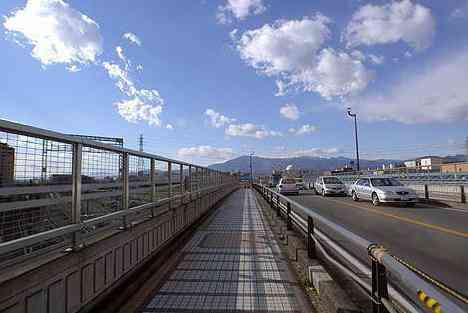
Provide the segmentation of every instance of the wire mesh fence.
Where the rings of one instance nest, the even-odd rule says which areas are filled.
[[[18,245],[18,249],[7,249],[0,253],[0,263],[5,260],[47,250],[43,248],[75,244],[78,238],[86,238],[104,229],[126,227],[128,223],[134,223],[154,215],[152,210],[159,200],[208,187],[207,170],[176,161],[100,143],[81,138],[60,134],[0,120],[0,245],[20,239],[25,239],[24,244]],[[124,210],[141,207],[141,210],[133,210],[129,219]],[[171,199],[172,206],[179,204],[182,200]],[[40,237],[48,231],[53,231],[50,235]]]

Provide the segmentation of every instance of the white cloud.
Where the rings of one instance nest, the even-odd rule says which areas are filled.
[[[379,65],[383,63],[384,62],[384,58],[383,56],[379,56],[372,54],[365,55],[365,54],[358,50],[353,50],[350,54],[353,58],[362,62],[370,61],[371,63]]]
[[[468,15],[468,1],[465,0],[463,4],[453,10],[451,14],[451,18],[457,19],[455,18],[466,18]]]
[[[29,0],[24,8],[18,10],[5,17],[4,26],[8,34],[17,42],[21,44],[25,41],[33,47],[31,55],[42,63],[44,66],[54,64],[68,64],[68,69],[72,70],[77,69],[76,64],[83,64],[94,63],[96,59],[102,52],[102,38],[99,31],[99,25],[89,17],[74,9],[65,2],[61,0]]]
[[[454,54],[446,56],[436,62],[430,63],[425,70],[409,76],[402,76],[400,83],[396,84],[387,94],[354,99],[350,104],[363,116],[371,120],[392,120],[407,123],[424,123],[439,122],[468,121],[468,88],[466,88],[466,74],[468,70],[468,48]]]
[[[430,9],[421,5],[408,0],[402,1],[392,1],[391,3],[380,6],[371,4],[364,5],[354,14],[344,33],[344,38],[346,39],[348,47],[353,47],[361,45],[368,45],[394,43],[402,40],[417,50],[422,50],[430,47],[435,30],[435,22]]]
[[[330,36],[328,25],[331,21],[326,17],[317,13],[316,16],[304,18],[300,20],[278,21],[272,25],[267,24],[260,28],[244,32],[240,38],[235,42],[241,57],[247,64],[263,74],[269,76],[276,76],[276,83],[278,87],[278,95],[283,95],[290,89],[298,89],[308,92],[315,92],[328,99],[337,96],[343,96],[354,93],[364,89],[372,79],[372,72],[368,71],[361,61],[344,52],[338,52],[329,48],[321,50],[322,46]]]
[[[274,149],[276,150],[266,154],[260,154],[264,157],[277,158],[283,158],[306,157],[325,157],[325,158],[337,156],[341,151],[340,149],[335,147],[329,148],[319,148],[297,149],[291,149],[289,150],[283,147],[279,147],[282,149]]]
[[[263,126],[258,126],[254,124],[250,123],[246,123],[244,124],[232,124],[228,126],[225,130],[225,135],[234,137],[236,136],[249,137],[258,139],[262,139],[268,137],[276,137],[284,135],[281,132],[267,129]]]
[[[182,158],[191,157],[199,157],[219,160],[223,160],[231,158],[235,155],[231,148],[218,148],[207,145],[202,145],[200,146],[190,147],[186,148],[182,148],[177,151],[177,155]]]
[[[378,56],[373,54],[369,54],[368,56],[372,63],[379,65],[384,63],[385,58],[383,57],[385,56]]]
[[[175,129],[174,128],[172,124],[167,124],[166,127],[166,129],[171,130]]]
[[[327,157],[336,156],[340,151],[340,149],[336,148],[312,148],[308,149],[305,149],[292,151],[292,155],[296,157],[306,156],[313,157]]]
[[[294,104],[293,103],[291,104],[286,104],[280,108],[280,113],[284,118],[292,120],[296,120],[298,119],[300,114],[299,111],[298,107]]]
[[[135,123],[139,121],[146,121],[150,125],[161,126],[161,122],[159,116],[162,111],[164,101],[157,90],[153,89],[138,89],[131,78],[127,69],[122,69],[120,65],[108,62],[103,62],[102,66],[106,69],[110,78],[114,80],[117,88],[124,94],[131,98],[116,102],[115,105],[117,106],[119,114],[125,119],[130,122]]]
[[[239,20],[244,20],[247,16],[252,15],[258,15],[264,12],[266,8],[263,4],[263,0],[227,0],[225,5],[218,6],[218,11],[216,16],[219,23],[225,24],[232,22],[232,19],[235,18]]]
[[[205,113],[209,118],[211,127],[219,128],[236,121],[236,119],[227,117],[217,112],[212,109],[207,109]]]
[[[134,33],[128,32],[124,34],[123,33],[123,38],[129,40],[130,42],[139,46],[141,46],[141,41]]]
[[[309,124],[306,124],[302,126],[296,131],[296,135],[300,135],[309,134],[313,133],[317,131],[317,127]]]
[[[153,105],[147,104],[138,97],[134,97],[133,99],[128,100],[124,100],[115,103],[118,109],[118,113],[126,120],[132,123],[136,123],[139,121],[146,121],[150,125],[160,126],[161,122],[159,116],[162,111],[162,105]]]

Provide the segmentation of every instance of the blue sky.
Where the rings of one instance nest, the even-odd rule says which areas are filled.
[[[428,153],[462,153],[464,137],[468,135],[468,32],[468,1],[356,1],[209,0],[201,1],[112,1],[111,7],[107,1],[10,0],[1,2],[2,30],[0,67],[4,74],[0,79],[0,117],[61,132],[124,137],[127,145],[135,149],[139,134],[145,135],[145,150],[181,159],[207,164],[250,152],[265,156],[353,156],[352,121],[346,117],[346,107],[350,104],[359,116],[360,144],[364,158],[405,158]]]

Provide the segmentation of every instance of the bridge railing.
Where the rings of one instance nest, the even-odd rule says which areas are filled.
[[[87,238],[103,236],[106,232],[117,229],[125,230],[147,218],[159,214],[164,206],[170,208],[213,191],[217,188],[235,183],[238,179],[236,176],[207,168],[157,155],[141,152],[99,142],[3,120],[0,120],[0,264],[6,264],[36,255],[45,253],[51,249],[62,247],[73,250],[79,249]]]
[[[447,312],[460,313],[468,311],[468,297],[440,282],[394,255],[382,246],[372,242],[321,216],[314,211],[263,185],[255,184],[256,188],[276,211],[278,216],[286,219],[287,230],[294,227],[304,234],[309,257],[315,257],[318,252],[327,260],[358,285],[366,295],[371,299],[373,312],[383,313],[406,312]]]

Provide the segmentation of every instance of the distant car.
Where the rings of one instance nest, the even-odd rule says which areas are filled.
[[[403,186],[396,178],[380,177],[364,177],[358,179],[350,188],[351,195],[354,201],[365,200],[371,200],[375,207],[381,203],[404,203],[412,206],[419,201],[415,191],[410,188]]]
[[[278,185],[278,189],[279,193],[286,195],[287,194],[293,194],[297,195],[299,194],[299,190],[296,184],[296,180],[293,178],[281,178],[281,179]]]
[[[295,178],[297,188],[300,190],[305,190],[305,186],[303,178],[297,177],[299,178]]]
[[[321,176],[316,179],[316,180],[314,184],[314,188],[316,193],[321,195],[325,197],[325,196],[330,195],[346,195],[346,186],[337,177],[333,176]]]

